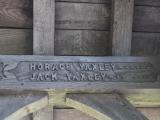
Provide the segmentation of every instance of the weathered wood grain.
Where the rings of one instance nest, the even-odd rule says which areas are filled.
[[[16,97],[16,103],[19,99],[18,106],[17,104],[13,104],[14,107],[11,107],[11,104],[10,107],[16,110],[14,111],[10,111],[12,112],[7,114],[11,115],[9,116],[8,116],[7,120],[17,119],[25,115],[35,111],[44,107],[48,105],[48,97],[45,97],[45,94],[39,93],[34,94],[30,92],[26,92],[22,94],[22,92],[20,93],[12,94],[8,93],[6,94],[2,93],[1,95],[4,99],[4,95],[6,98],[11,97],[12,103]],[[144,98],[142,99],[145,103],[145,100],[143,95],[145,94],[150,96],[151,97],[146,99],[149,99],[146,101],[152,102],[149,100],[150,98],[154,98],[153,94],[157,95],[156,92],[156,90],[145,90],[147,91],[135,90],[129,92],[127,89],[126,92],[123,93],[123,98],[125,98],[131,102],[135,107],[135,105],[138,106],[131,100],[136,100],[141,102],[143,102],[139,100],[139,98]],[[86,94],[82,94],[82,97],[79,93],[75,95],[79,98],[79,94],[81,96],[80,98],[84,98],[82,99],[82,103],[80,103],[80,101],[76,99],[73,100],[74,97],[70,97],[71,95],[76,96],[72,94],[69,94],[69,98],[68,96],[65,102],[66,106],[70,107],[74,107],[77,108],[77,106],[79,110],[83,110],[80,108],[84,108],[85,106],[79,108],[78,106],[84,103],[88,98],[86,98],[86,96]],[[42,112],[36,112],[36,115],[34,112],[34,119],[40,120],[41,119],[47,118],[47,120],[52,119],[50,120],[54,120],[51,118],[54,116],[56,120],[57,118],[56,114],[53,115],[51,114],[53,111],[52,107],[46,109],[42,109]],[[109,97],[106,98],[106,96],[111,96],[111,94],[90,94],[89,96],[88,94],[87,97],[90,96],[91,96],[92,99],[93,100],[94,100],[92,97],[96,98],[97,95],[98,95],[98,99],[103,100],[105,100]],[[19,103],[23,103],[24,105],[25,101],[22,99],[24,99],[29,102],[30,99],[35,99],[35,102],[34,102],[25,106],[21,106],[19,109]],[[23,119],[31,120],[32,114],[31,116],[25,117]],[[87,108],[85,108],[85,111],[82,112],[90,113],[89,109]],[[99,99],[102,98],[99,96],[105,96],[106,99]],[[0,113],[3,114],[4,109],[3,108],[1,105],[2,110],[3,109]],[[42,95],[42,99],[41,99],[37,101],[37,98],[40,96],[40,99]],[[156,98],[154,102],[157,102],[157,100],[160,100],[159,97],[156,101]],[[61,116],[60,118],[63,119],[65,118]],[[94,111],[97,112],[103,112],[101,111]],[[122,92],[117,94],[121,94],[122,96]],[[4,101],[7,103],[8,103],[8,101]],[[67,112],[67,110],[63,110],[66,112]],[[141,95],[139,94],[141,91]],[[116,107],[112,107],[110,108],[114,108]],[[73,111],[71,110],[71,112],[75,112]],[[72,116],[71,116],[72,118],[75,114]],[[88,118],[86,117],[84,116],[84,118]],[[107,91],[110,93],[112,92]],[[10,113],[14,112],[13,114]],[[116,94],[116,92],[113,93]],[[16,107],[18,109],[15,109]],[[60,112],[59,116],[61,114]],[[157,92],[158,93],[159,89]],[[120,92],[119,90],[118,92]],[[4,103],[3,105],[5,105]],[[89,105],[88,107],[90,107]],[[138,107],[140,107],[139,105]],[[117,112],[119,112],[118,110]],[[65,117],[67,117],[66,115]],[[156,117],[158,117],[157,115]],[[89,98],[90,100],[90,97]],[[2,99],[1,100],[2,102]],[[113,100],[112,101],[113,103]]]
[[[56,30],[55,39],[55,54],[58,55],[108,55],[108,53],[107,49],[109,45],[108,43],[109,39],[109,33],[106,31],[101,31],[75,30]],[[0,54],[32,54],[32,40],[33,42],[32,34],[32,30],[14,29],[1,29],[0,32]],[[73,47],[68,47],[68,46],[72,46]],[[108,42],[107,40],[108,37]],[[5,46],[7,45],[8,47]]]
[[[94,120],[96,119],[89,117],[91,116],[86,116],[86,115],[82,113],[77,110],[73,109],[55,109],[54,112],[55,120],[69,120],[77,118],[75,119],[80,120],[78,119],[82,120],[80,119],[87,120]],[[137,108],[150,120],[159,120],[160,118],[159,113],[160,115],[160,108]]]
[[[1,97],[2,95],[3,99],[1,99],[1,109],[3,109],[4,110],[0,112],[2,115],[5,109],[2,108],[6,105],[8,106],[8,103],[10,103],[10,109],[11,111],[9,112],[7,108],[7,110],[8,114],[3,114],[7,116],[8,118],[6,120],[18,119],[25,115],[38,110],[48,105],[48,97],[44,97],[46,96],[45,94],[35,93],[27,92],[29,93],[9,94],[10,93],[5,94],[1,94]],[[67,97],[66,101],[66,105],[70,107],[74,107],[80,110],[86,106],[84,106],[79,108],[78,106],[81,104],[84,104],[84,102],[87,102],[88,97],[93,100],[99,99],[102,103],[103,100],[108,100],[108,97],[112,96],[111,94],[89,94],[91,95],[84,94],[79,95],[81,94],[72,95],[74,94],[69,94]],[[51,119],[52,120],[52,114],[50,114],[52,110],[52,107],[48,108],[50,109],[42,109],[43,113],[42,111],[41,114],[36,114],[40,112],[38,112],[35,114],[34,115],[35,118],[33,118],[39,120],[42,119],[47,118],[47,120]],[[137,94],[138,95],[134,95],[136,92],[136,91],[135,91],[129,95],[129,96],[133,98],[133,94],[135,98],[141,97]],[[127,92],[123,94],[123,96],[125,98],[132,102],[133,101],[126,96],[124,96],[128,94]],[[148,90],[149,91],[144,92],[143,90],[144,94],[147,94],[152,96],[149,97],[154,97],[149,93],[152,92]],[[23,119],[31,120],[32,114],[31,116],[25,117]],[[90,113],[89,109],[87,108],[85,108],[85,111],[82,112]],[[106,99],[100,99],[101,97],[99,96],[105,96]],[[84,105],[89,105],[88,107],[93,107],[94,106],[93,104],[90,106],[90,104],[86,104]],[[77,99],[77,97],[79,98],[83,98],[82,101],[79,99]],[[55,115],[54,113],[55,119],[57,119],[56,113]],[[155,115],[158,115],[158,110],[156,114],[155,112]],[[61,116],[60,118],[63,119],[65,118]],[[109,107],[114,109],[116,107]],[[155,116],[155,118],[160,118],[157,116]],[[95,111],[98,112],[102,112],[101,110],[99,111]],[[150,117],[151,113],[147,116]],[[139,93],[141,90],[137,90]],[[34,102],[29,100],[33,100],[36,102]],[[28,104],[28,102],[31,102],[31,104]],[[145,109],[140,108],[142,109],[143,112]],[[64,112],[67,112],[67,110],[64,110]],[[5,101],[6,104],[2,103]],[[43,114],[43,118],[39,117],[42,116]],[[143,96],[143,92],[142,94],[141,98]],[[12,100],[12,102],[10,102],[8,101]],[[135,103],[133,103],[131,104],[135,105]],[[76,99],[74,96],[77,96]],[[74,112],[72,109],[71,112]],[[87,118],[85,115],[84,118]],[[98,95],[98,99],[96,96]],[[71,116],[72,118],[75,114],[72,116]],[[146,100],[144,99],[143,99],[144,101]],[[16,111],[13,111],[14,109]],[[115,112],[120,112],[118,111],[117,111]],[[12,114],[11,114],[12,112],[14,113]],[[60,112],[59,116],[61,114]],[[153,92],[154,92],[154,90],[152,91]],[[12,98],[10,99],[7,98]],[[98,109],[97,106],[96,108]],[[90,103],[90,101],[88,102]],[[80,112],[79,114],[81,114]],[[9,117],[8,115],[9,113]],[[65,117],[67,117],[66,115]],[[113,100],[112,101],[113,103]],[[23,106],[24,105],[26,106]],[[44,116],[45,115],[47,116]]]
[[[117,56],[126,56],[130,55],[131,51],[131,48],[132,32],[133,14],[134,0],[113,0],[112,5],[113,17],[112,20],[111,38],[112,44],[112,55]]]
[[[37,55],[37,54],[46,55],[54,55],[54,50],[55,28],[55,0],[34,0],[34,24],[33,28],[34,30],[33,47],[33,53]],[[35,113],[33,113],[33,120],[42,120],[46,119],[49,120],[53,120],[53,107],[47,107]]]
[[[135,12],[133,26],[133,31],[138,31],[153,32],[160,32],[160,20],[159,22],[160,16],[160,7],[152,7],[140,6],[136,6],[135,8]]]
[[[46,96],[45,98],[45,95],[37,93],[36,94],[28,93],[30,94],[8,95],[1,95],[0,98],[0,116],[2,120],[17,120],[21,118],[22,117],[23,117],[28,114],[38,110],[42,108],[48,104],[48,100]]]
[[[104,56],[109,55],[109,32],[107,31],[98,31],[78,30],[56,30],[55,39],[55,54],[58,55],[97,55]],[[32,40],[33,42],[32,34],[32,30],[18,29],[0,29],[0,54],[32,54]],[[132,52],[131,52],[133,56],[148,56],[146,55],[153,56],[160,55],[160,34],[158,33],[149,33],[135,32],[133,33],[132,44]],[[74,46],[72,47],[67,47],[69,46]]]
[[[53,113],[54,117],[54,120],[76,120],[74,119],[79,120],[97,120],[93,118],[75,109],[54,109],[54,115]]]
[[[33,120],[56,120],[54,119],[53,118],[53,108],[54,107],[50,106],[46,108],[44,108],[41,110],[34,113],[33,114]]]
[[[132,55],[135,56],[160,56],[160,33],[139,33],[137,32],[133,34],[132,47]]]
[[[75,91],[82,90],[82,91],[89,90],[93,90],[98,91],[110,89],[122,89],[141,88],[139,89],[148,88],[160,88],[159,76],[159,72],[160,62],[158,57],[153,58],[143,57],[84,57],[66,57],[60,56],[62,57],[30,56],[0,56],[1,64],[1,74],[0,89],[20,89],[18,88],[24,89],[39,90],[52,89],[71,90]],[[53,68],[54,69],[58,69],[57,72],[52,74],[52,70],[52,66],[57,68]],[[84,76],[80,73],[83,73],[83,69],[86,70],[90,69]],[[106,70],[103,71],[105,65],[108,65],[108,71]],[[41,66],[48,65],[50,66],[47,69]],[[84,66],[79,67],[81,64],[85,66],[81,70],[80,68]],[[94,64],[94,70],[92,70],[92,64]],[[114,67],[112,72],[112,67]],[[36,68],[40,65],[40,67]],[[135,71],[137,72],[130,72]],[[64,68],[66,69],[61,69]]]
[[[81,112],[75,109],[54,109],[54,120],[71,120],[76,118],[76,120],[95,120],[95,119],[89,116],[88,116]],[[150,120],[159,120],[160,118],[160,108],[138,108],[138,110],[139,110]]]
[[[111,3],[111,0],[55,0],[58,2],[73,2],[76,3],[74,2],[83,3]]]
[[[150,7],[155,6],[160,6],[160,1],[158,0],[135,0],[135,5],[139,5],[146,6],[144,5],[148,6],[152,6]]]
[[[128,120],[132,119],[141,120],[149,120],[144,116],[138,111],[126,100],[120,96],[115,94],[116,95],[112,94],[71,94],[66,97],[66,104],[83,112],[97,119],[98,120]]]
[[[160,6],[160,1],[158,0],[135,0],[135,5],[148,6]],[[61,2],[59,1],[64,2],[64,1],[67,2],[76,2],[81,3],[79,2],[90,3],[109,3],[110,5],[111,1],[112,0],[56,0],[57,2]]]
[[[109,28],[110,14],[110,8],[108,4],[94,4],[76,3],[61,3],[61,2],[56,4],[56,28],[60,29],[100,29],[102,30],[107,29]]]
[[[56,28],[61,29],[59,28],[66,29],[90,29],[109,30],[110,20],[110,16],[111,12],[109,4],[94,4],[76,3],[60,2],[56,2]],[[0,26],[7,27],[29,28],[31,28],[33,19],[32,16],[33,11],[32,10],[32,1],[30,0],[14,0],[14,3],[13,0],[2,0],[2,3],[0,0],[0,5],[3,6],[9,6],[7,7],[1,7]],[[159,17],[160,9],[159,7],[141,6],[135,6],[135,12],[133,30],[135,31],[160,32],[159,27],[160,29]],[[147,2],[151,0],[146,0],[146,4],[147,3],[153,3],[157,4],[157,2],[156,1],[152,2]],[[137,4],[142,2],[139,1]]]
[[[109,49],[108,51],[109,45],[109,33],[106,31],[98,31],[80,30],[56,30],[55,47],[55,54],[58,55],[109,55]]]
[[[74,3],[57,2],[56,5],[56,26],[57,28],[74,29],[96,29],[100,28],[103,29],[109,28],[109,16],[110,14],[109,5],[101,4],[94,4]],[[17,9],[19,4],[24,4],[22,7],[24,7],[25,4],[20,2],[21,1],[14,2],[15,6],[13,6],[14,8],[10,9],[15,9],[14,13],[17,13],[22,14],[21,17],[16,18],[19,20],[15,20],[9,17],[7,17],[5,10],[2,10],[2,12],[0,18],[0,25],[2,25],[5,27],[32,27],[32,16],[27,16],[27,15],[32,13],[32,9],[29,7],[32,5],[28,6],[26,4],[26,9],[30,9],[25,11],[28,13],[24,13],[22,10],[22,8]],[[14,18],[18,17],[14,14],[11,16]],[[7,4],[9,0],[7,0],[5,3],[10,6],[10,4]],[[0,2],[3,5],[1,6],[5,6],[3,2]]]
[[[77,53],[79,52],[75,53],[75,54],[79,54]],[[152,39],[151,37],[150,39]],[[141,54],[143,54],[142,52]],[[76,0],[75,1],[76,3]],[[148,0],[146,0],[146,1],[147,1]],[[82,2],[83,2],[83,1],[82,0]],[[91,2],[92,2],[92,1],[91,0]],[[96,1],[95,0],[95,2],[96,2]],[[158,39],[158,38],[157,37],[157,39]],[[140,47],[141,47],[141,46],[140,45]],[[85,49],[84,48],[84,50],[85,50]],[[66,53],[67,55],[67,52]],[[147,52],[146,53],[147,55]],[[90,54],[90,53],[89,52],[89,54]],[[94,53],[93,52],[93,54],[94,54]],[[158,118],[158,120],[159,120],[159,119]]]
[[[32,11],[33,7],[32,4],[33,6],[32,0],[1,0],[0,3],[0,27],[20,27],[31,28],[32,26],[32,19],[33,15]]]
[[[35,54],[47,55],[51,54],[50,55],[54,53],[54,43],[55,25],[55,0],[42,0],[44,1],[38,0],[34,0],[34,36],[33,47],[34,45],[33,52]]]
[[[44,107],[48,105],[48,98],[50,97],[44,97],[47,95],[37,92],[34,93],[25,91],[26,92],[19,91],[18,93],[14,93],[17,91],[12,91],[12,93],[8,92],[10,91],[5,91],[7,92],[6,94],[1,91],[1,96],[3,97],[5,96],[7,100],[7,97],[12,98],[12,103],[16,97],[16,99],[15,101],[19,100],[21,101],[16,104],[13,104],[14,107],[10,106],[12,109],[15,109],[14,113],[9,116],[8,119],[11,120],[14,118],[14,119],[19,118],[27,114],[35,111]],[[122,93],[119,93],[123,91],[113,91],[115,92],[113,93],[108,91],[108,93],[116,94],[120,94],[124,96],[122,97],[130,101],[134,106],[140,107],[139,105],[137,106],[137,103],[138,101],[143,105],[142,101],[143,102],[153,102],[152,104],[153,104],[159,100],[159,104],[156,105],[160,105],[160,97],[159,97],[155,95],[159,95],[159,90],[155,90],[155,89],[153,90],[144,90],[146,91],[140,90],[131,90],[133,91],[127,90]],[[43,115],[44,118],[45,113],[46,115],[45,119],[46,118],[53,120],[53,119],[49,117],[52,117],[52,114],[50,114],[52,110],[52,107],[48,108],[50,109],[42,109],[43,112],[39,113],[41,114],[36,114],[40,112],[38,112],[35,114],[34,115],[35,119],[36,119],[40,120],[42,115]],[[70,96],[72,96],[72,94],[69,94],[69,98],[68,96],[65,102],[66,105],[64,106],[73,107],[77,107],[82,104],[85,102],[83,100],[82,103],[75,103],[75,98],[73,102],[72,100],[74,99],[70,99]],[[84,96],[90,96],[91,96],[95,98],[98,95],[98,99],[103,100],[107,100],[105,99],[100,99],[102,97],[100,97],[101,95],[106,97],[106,96],[110,96],[112,94],[93,94],[88,95],[84,94],[77,94],[77,96],[81,95],[84,97],[79,97],[84,99],[81,100],[89,99]],[[23,106],[19,108],[19,103],[23,103],[24,105],[25,101],[22,99],[24,99],[29,102],[30,99],[35,99],[36,102],[29,104],[23,107]],[[86,111],[85,112],[89,113],[91,112],[86,110],[88,110],[88,108],[85,108]],[[37,99],[38,97],[43,98],[37,101]],[[151,99],[155,99],[154,103]],[[29,117],[24,117],[27,119],[29,119]],[[52,100],[55,100],[53,96]],[[1,111],[1,114],[3,114],[3,111]],[[56,119],[56,115],[54,113],[54,115]],[[8,101],[4,101],[7,103],[8,103]],[[62,120],[64,117],[61,117]],[[18,107],[17,108],[17,109],[14,108]],[[47,113],[44,112],[47,111]],[[74,113],[73,117],[75,115]],[[92,100],[94,100],[93,98]],[[3,105],[5,105],[4,103]],[[97,110],[96,112],[98,112]],[[66,117],[68,116],[64,116]],[[149,96],[151,97],[148,97]],[[89,98],[90,100],[90,97]],[[155,98],[156,97],[158,98]],[[57,98],[56,99],[57,101]],[[1,100],[2,102],[2,99]],[[113,100],[112,101],[113,103]],[[2,109],[2,106],[1,107]],[[85,116],[84,117],[85,119]]]
[[[48,97],[44,97],[47,96],[44,94],[27,92],[23,93],[22,92],[20,93],[9,94],[11,93],[3,94],[2,92],[1,97],[1,108],[3,111],[0,112],[3,116],[8,118],[5,120],[9,120],[21,118],[23,116],[30,113],[42,108],[48,105]],[[46,118],[49,120],[49,119],[53,120],[52,117],[54,117],[50,113],[54,112],[51,110],[53,110],[51,106],[49,109],[42,109],[42,111],[39,115],[38,112],[35,114],[34,115],[34,119],[38,120]],[[127,92],[123,93],[123,96],[125,98],[132,102],[131,97],[132,97],[133,101],[134,99],[139,100],[136,98],[141,97],[145,94],[152,95],[149,97],[153,97],[152,94],[152,92],[157,92],[155,91],[149,91],[149,90],[145,92],[143,90],[142,96],[140,96],[136,93],[141,92],[138,90],[136,91],[131,91],[134,93],[130,93],[130,95]],[[69,98],[68,96],[66,100],[66,105],[70,107],[79,107],[76,105],[81,104],[85,103],[82,101],[82,103],[75,103],[75,98],[73,102],[72,100],[73,100],[72,94],[69,94]],[[102,94],[89,94],[91,95],[87,95],[87,97],[89,96],[96,97],[96,95],[104,96],[106,95]],[[32,115],[23,118],[22,120],[31,120]],[[3,109],[4,106],[4,108],[9,105],[7,104],[10,103],[10,111],[8,111],[8,109]],[[4,110],[6,110],[7,110],[8,114],[3,114]],[[83,94],[81,95],[86,98],[82,100],[88,99],[84,96],[87,94]],[[87,111],[88,109],[87,107],[85,112],[91,113],[89,112],[91,111]],[[57,118],[57,117],[55,113],[54,114],[56,120]],[[110,96],[112,94],[108,94],[105,96]],[[65,118],[61,116],[60,118],[63,119]],[[145,112],[145,109],[143,109],[141,110]],[[157,116],[155,116],[155,118],[160,118]],[[155,112],[155,115],[158,114],[158,110],[156,114]],[[147,116],[150,117],[151,113]],[[129,100],[128,97],[127,96],[130,96],[130,98]],[[137,104],[133,103],[131,104],[135,105]],[[64,110],[64,112],[67,112],[67,110]],[[12,102],[8,102],[11,100],[12,100]],[[77,96],[79,97],[79,93]],[[103,100],[105,99],[101,99],[99,100]],[[71,112],[75,112],[73,111],[71,110]],[[72,116],[71,116],[72,118],[75,114]],[[42,118],[39,116],[43,116]],[[84,116],[84,118],[88,118],[86,117]],[[124,95],[127,95],[125,97]],[[146,100],[144,99],[143,99],[144,101]],[[76,101],[79,102],[79,101],[80,100]],[[14,112],[13,113],[13,114],[10,113]],[[59,116],[61,114],[60,112]],[[99,96],[98,99],[100,98]],[[75,96],[74,94],[73,96]],[[80,98],[82,98],[81,96]],[[94,100],[93,98],[92,100]],[[81,114],[80,112],[79,114]],[[66,115],[65,117],[67,117]],[[11,99],[8,99],[9,98]],[[34,101],[36,102],[33,102]],[[30,103],[32,104],[29,104]],[[44,116],[45,115],[47,116]]]
[[[26,29],[0,29],[0,54],[32,54],[32,45],[33,47],[32,41],[33,43],[32,38],[33,40],[32,35],[32,30]]]

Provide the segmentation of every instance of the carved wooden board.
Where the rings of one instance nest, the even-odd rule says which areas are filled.
[[[56,89],[79,90],[86,90],[90,89],[101,90],[111,89],[126,88],[124,87],[131,88],[160,88],[160,79],[159,75],[160,65],[160,58],[130,57],[75,57],[69,56],[71,57],[64,57],[32,56],[0,56],[0,89],[32,89],[40,90],[41,89]]]

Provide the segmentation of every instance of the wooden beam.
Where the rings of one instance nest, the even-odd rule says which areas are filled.
[[[34,28],[33,26],[34,32],[34,38],[33,42],[34,50],[33,48],[34,54],[48,55],[50,54],[50,55],[54,53],[54,41],[55,23],[55,0],[34,0]]]
[[[59,29],[63,29],[86,30],[92,30],[90,31],[98,30],[102,31],[106,30],[110,30],[110,17],[111,13],[110,4],[102,4],[102,2],[111,2],[111,0],[61,0],[61,2],[56,2],[56,28]],[[1,14],[0,19],[0,26],[8,28],[32,28],[33,26],[33,20],[32,13],[33,15],[32,1],[34,0],[14,0],[14,4],[9,0],[1,0],[0,2],[1,6],[2,6],[0,10]],[[160,1],[158,0],[135,0],[135,9],[133,31],[137,31],[153,33],[159,33],[160,31],[160,6]],[[80,3],[80,1],[85,2],[94,2],[94,4]],[[73,39],[72,37],[69,39]],[[153,7],[156,6],[158,7]]]
[[[36,111],[40,109],[42,109],[42,110],[37,112],[33,114],[35,120],[40,120],[44,118],[44,117],[52,120],[52,114],[51,114],[53,111],[52,107],[47,108],[43,109],[45,106],[50,105],[48,100],[48,96],[46,96],[46,93],[42,93],[44,94],[38,92],[34,93],[25,91],[23,93],[22,91],[17,93],[12,91],[11,92],[7,90],[5,94],[3,89],[0,93],[1,94],[0,114],[2,118],[7,118],[4,120],[9,120],[18,119],[28,114]],[[140,101],[140,103],[144,102],[144,103],[148,101],[149,102],[158,102],[159,100],[159,106],[160,104],[160,98],[159,94],[160,90],[144,90],[146,91],[138,90],[125,90],[127,91],[123,91],[121,94],[119,90],[117,94],[114,90],[114,94],[124,95],[122,97],[130,101],[134,106],[139,107],[141,106],[136,106],[138,101]],[[75,104],[75,101],[70,100],[70,97],[67,97],[73,95],[69,93],[65,100],[65,104],[64,102],[65,108],[66,106],[73,107],[74,104],[74,108],[79,106],[80,104],[83,108],[83,102],[81,103],[81,101],[77,101],[80,102]],[[101,98],[102,97],[96,95],[109,96],[113,93],[108,91],[111,94],[91,94],[86,96],[91,96],[93,97],[97,96],[97,98]],[[58,98],[55,97],[57,96],[52,96],[54,97],[49,99],[54,100],[53,102],[58,102],[59,101]],[[85,112],[90,114],[91,111],[87,111],[89,110],[86,105],[85,111],[86,110]],[[82,97],[80,98],[87,97],[83,95],[87,95],[83,93]],[[76,96],[81,96],[81,94],[76,94]],[[96,108],[95,111],[95,112],[99,112]],[[155,99],[155,101],[151,101],[151,99]],[[147,95],[151,97],[148,98],[146,97]],[[59,97],[61,99],[60,97],[64,97],[60,95]],[[8,104],[10,108],[8,110]],[[154,97],[157,95],[157,98]],[[103,100],[107,100],[105,99],[100,99]]]
[[[126,100],[120,96],[119,95],[109,94],[71,94],[66,97],[66,105],[70,106],[79,110],[97,119],[98,120],[135,120],[133,119],[140,120],[149,120],[138,111]]]
[[[29,92],[31,93],[19,94],[9,94],[1,95],[0,98],[0,115],[1,119],[6,120],[17,120],[31,113],[41,109],[47,105],[48,105],[48,96],[47,98],[46,94],[33,93]]]
[[[34,113],[33,114],[33,120],[53,120],[53,107],[51,106],[47,106],[49,107],[46,107],[42,109],[41,110]]]
[[[54,117],[55,119],[53,120],[71,120],[76,118],[76,120],[96,120],[95,118],[88,116],[82,112],[81,112],[78,110],[69,108],[67,109],[54,109]],[[138,108],[138,110],[139,110],[150,120],[160,120],[160,108],[146,108],[148,109],[142,108]],[[66,117],[67,116],[69,117]]]
[[[55,54],[58,55],[96,55],[100,56],[109,55],[109,32],[107,31],[97,31],[77,30],[56,30],[55,43],[56,44],[55,49]],[[16,29],[0,29],[0,40],[0,54],[22,54],[32,54],[32,49],[33,51],[32,44],[33,41],[32,36],[32,30]],[[159,45],[160,38],[160,34],[158,33],[152,33],[135,32],[133,33],[132,48],[132,55],[135,56],[153,56],[160,55],[160,43]],[[71,36],[74,39],[70,39]],[[75,41],[77,41],[77,44],[75,44]],[[69,46],[74,46],[72,47],[67,47]],[[79,36],[78,38],[77,40],[77,36]],[[78,49],[81,48],[83,49]]]
[[[112,55],[119,56],[127,56],[131,54],[131,45],[132,33],[133,15],[134,0],[112,0],[112,14],[113,18],[112,23],[112,31],[111,35],[112,39]]]
[[[14,54],[18,55],[22,54],[20,55],[32,54],[33,48],[32,49],[33,43],[33,39],[32,37],[33,33],[32,33],[33,31],[29,29],[0,29],[0,52],[1,56],[3,53],[4,55],[11,54],[9,55]]]
[[[1,74],[0,89],[4,89],[27,90],[29,89],[34,90],[42,90],[55,89],[65,91],[68,93],[82,92],[85,93],[118,93],[124,95],[124,97],[136,106],[140,106],[142,107],[147,106],[152,107],[156,106],[160,106],[160,98],[159,94],[160,82],[159,75],[160,61],[160,57],[99,57],[80,57],[76,56],[72,57],[63,56],[59,57],[53,56],[38,56],[0,56],[1,64]],[[108,76],[116,74],[120,75],[123,79],[118,78],[114,80],[114,77],[109,79],[108,77],[100,81],[92,79],[92,82],[88,79],[68,79],[66,75],[68,73],[63,69],[59,69],[64,65],[70,66],[68,71],[72,73],[76,73],[75,76],[80,76],[78,75],[84,71],[80,69],[80,64],[86,66],[94,64],[95,65],[94,70],[86,71],[89,74],[101,73],[106,73]],[[58,78],[60,77],[62,79],[53,80],[49,79],[41,78],[30,79],[34,73],[46,74],[54,72],[50,69],[55,66],[53,65],[57,65],[57,70]],[[41,67],[36,67],[40,65],[40,66],[49,65],[49,69],[45,69],[45,71],[41,70]],[[105,71],[102,65],[110,65],[112,69],[108,66]],[[101,66],[101,71],[99,67],[99,66]],[[32,69],[30,68],[32,64]],[[137,89],[137,91],[134,90]],[[147,90],[150,89],[150,91]]]
[[[97,120],[95,118],[91,117],[84,113],[79,111],[79,110],[68,108],[70,109],[54,109],[54,120],[76,120],[74,119],[79,120]]]
[[[33,29],[34,29],[33,50],[34,54],[49,55],[54,55],[54,43],[55,25],[55,0],[34,0],[34,25]],[[53,120],[53,107],[47,107],[49,108],[44,108],[44,109],[33,114],[33,120],[42,120],[46,119],[49,120]]]
[[[29,89],[34,90],[56,89],[78,91],[80,90],[84,91],[86,90],[97,91],[105,91],[109,89],[140,89],[155,89],[160,87],[159,71],[160,65],[160,57],[93,57],[67,56],[24,56],[0,56],[1,63],[0,68],[0,73],[1,78],[0,85],[0,89],[18,89],[20,88],[25,90]]]

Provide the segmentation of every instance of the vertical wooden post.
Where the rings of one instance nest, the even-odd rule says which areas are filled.
[[[134,5],[134,0],[112,0],[112,11],[113,9],[112,15],[113,19],[112,20],[112,27],[111,32],[112,36],[112,55],[117,56],[127,56],[131,54],[131,48],[132,30],[133,17]]]
[[[34,33],[33,46],[33,50],[34,54],[41,55],[54,55],[54,43],[55,25],[55,0],[34,0]],[[53,120],[53,107],[49,107],[35,113],[33,113],[33,120],[45,120],[43,119],[49,120]]]
[[[112,26],[111,30],[112,38],[112,55],[115,56],[129,56],[131,53],[131,49],[132,31],[133,18],[134,12],[134,0],[112,0]],[[132,113],[138,113],[140,115],[139,118],[140,119],[148,120],[147,118],[140,113],[135,109],[136,110]],[[128,118],[131,119],[132,119],[130,115]],[[126,114],[127,117],[130,113]],[[128,106],[130,106],[129,103]],[[134,109],[134,107],[131,108]],[[136,119],[138,119],[137,117]]]
[[[55,0],[34,0],[34,28],[33,26],[34,32],[34,40],[33,45],[34,49],[33,50],[34,54],[47,55],[53,55],[54,53],[54,42],[55,24]]]

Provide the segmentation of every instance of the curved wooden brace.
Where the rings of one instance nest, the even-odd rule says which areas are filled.
[[[118,95],[106,94],[71,94],[67,96],[66,101],[66,105],[67,105],[74,108],[79,110],[97,119],[98,120],[149,120],[138,111],[126,100]]]
[[[43,108],[48,105],[48,96],[44,94],[37,94],[27,93],[29,94],[13,95],[14,94],[10,95],[0,95],[0,120],[17,120],[31,113],[39,110]]]
[[[66,105],[70,107],[72,107],[85,113],[99,120],[147,120],[147,118],[145,117],[138,111],[124,98],[116,94],[73,94],[57,93],[52,95],[51,92],[48,97],[48,94],[42,94],[24,93],[26,94],[13,95],[15,94],[9,95],[1,95],[0,98],[0,119],[5,120],[17,120],[29,114],[39,110],[47,106],[48,105]]]

